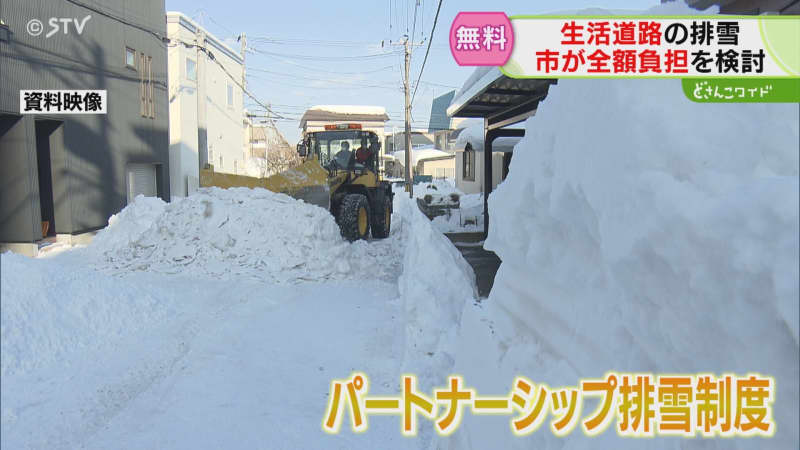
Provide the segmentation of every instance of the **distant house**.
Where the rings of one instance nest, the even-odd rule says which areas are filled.
[[[245,154],[246,158],[267,158],[267,127],[264,125],[259,125],[248,123],[246,126],[246,141]]]
[[[397,151],[405,150],[406,141],[404,131],[395,131],[397,132],[387,134],[385,138],[386,143],[385,145],[386,153],[393,153]],[[411,144],[412,148],[416,148],[428,146],[434,146],[434,134],[424,130],[416,130],[412,129],[410,134],[411,136]]]
[[[484,192],[484,140],[483,123],[470,121],[468,127],[457,130],[455,144],[455,169],[456,187],[467,194]],[[506,178],[513,153],[514,146],[519,142],[520,138],[499,138],[493,143],[492,162],[492,176],[491,185],[493,189]]]
[[[244,172],[245,155],[242,149],[245,130],[243,102],[243,93],[240,87],[244,69],[242,56],[181,12],[169,12],[166,16],[168,34],[171,44],[168,50],[170,171],[171,189],[172,196],[185,196],[197,187],[201,161],[205,161],[214,171],[235,174]],[[195,42],[212,54],[214,59],[194,46]],[[202,89],[205,99],[198,104],[198,91]]]
[[[411,155],[411,164],[413,168],[413,175],[428,175],[434,178],[449,178],[451,179],[455,177],[455,154],[436,149],[432,146],[426,146],[413,149]],[[392,171],[387,173],[393,177],[400,178],[404,177],[405,157],[405,151],[397,151],[390,155],[392,163]]]

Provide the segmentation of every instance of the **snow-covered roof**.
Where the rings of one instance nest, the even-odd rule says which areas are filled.
[[[411,158],[411,165],[416,166],[419,161],[450,157],[454,157],[454,153],[450,153],[436,149],[432,146],[422,147],[412,149]],[[402,164],[405,164],[405,151],[397,151],[392,154],[393,158]]]
[[[473,123],[458,134],[454,147],[456,151],[463,151],[468,143],[474,151],[480,152],[484,152],[484,131],[483,124],[477,124]],[[518,137],[499,137],[494,140],[492,144],[492,152],[512,152],[515,145],[522,139]]]
[[[318,105],[310,108],[304,113],[300,121],[299,127],[303,128],[308,121],[331,121],[374,122],[384,122],[390,120],[384,107],[378,106],[354,105]]]
[[[308,111],[320,111],[341,114],[379,115],[386,115],[386,108],[379,106],[355,105],[317,105],[308,109]]]

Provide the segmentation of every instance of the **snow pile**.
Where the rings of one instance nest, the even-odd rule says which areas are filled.
[[[461,330],[483,330],[464,335],[457,369],[479,390],[506,392],[517,374],[551,386],[574,385],[582,378],[602,378],[607,371],[666,373],[759,373],[775,377],[777,388],[773,410],[778,430],[769,442],[762,439],[649,439],[646,448],[796,448],[798,411],[798,104],[694,104],[684,97],[678,80],[561,80],[526,126],[526,137],[518,144],[508,177],[490,197],[491,229],[486,245],[503,259],[484,313],[465,312]],[[577,429],[563,442],[544,427],[530,440],[513,438],[505,421],[492,428],[480,417],[469,417],[469,438],[473,447],[538,448],[643,448],[638,440],[618,438],[612,427],[598,438],[588,439]]]
[[[365,277],[393,278],[393,256],[390,245],[371,245],[365,242],[348,243],[342,238],[338,227],[328,211],[281,194],[262,189],[235,188],[231,189],[210,188],[201,190],[186,198],[165,205],[156,199],[138,198],[118,215],[113,216],[108,227],[100,232],[88,250],[99,256],[98,268],[116,273],[143,271],[225,279],[241,277],[281,283],[308,280],[323,280]]]
[[[26,373],[59,361],[62,368],[74,364],[81,365],[83,358],[71,359],[71,355],[82,354],[162,320],[172,314],[169,304],[158,291],[126,280],[112,282],[93,271],[64,266],[60,259],[33,259],[10,253],[3,253],[0,270],[1,286],[0,328],[2,332],[0,373],[3,377]]]
[[[440,376],[452,368],[460,318],[465,302],[470,302],[476,298],[474,271],[446,237],[432,227],[431,223],[419,210],[416,204],[403,195],[395,195],[395,219],[402,219],[394,225],[401,229],[406,242],[402,273],[398,281],[399,290],[405,305],[406,353],[404,360],[404,373],[414,373],[418,375],[422,386],[438,386],[441,381]]]

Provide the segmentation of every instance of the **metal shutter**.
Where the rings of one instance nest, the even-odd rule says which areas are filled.
[[[142,195],[151,197],[156,196],[156,177],[155,166],[151,164],[133,164],[128,166],[128,200],[129,204],[137,195]]]

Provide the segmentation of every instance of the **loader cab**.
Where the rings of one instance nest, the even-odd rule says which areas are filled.
[[[377,174],[377,164],[380,145],[379,139],[374,132],[361,130],[359,124],[326,125],[326,131],[308,133],[306,140],[298,145],[298,153],[307,158],[315,158],[319,160],[319,164],[333,173],[344,171],[348,172],[352,171],[363,174],[368,171]]]

